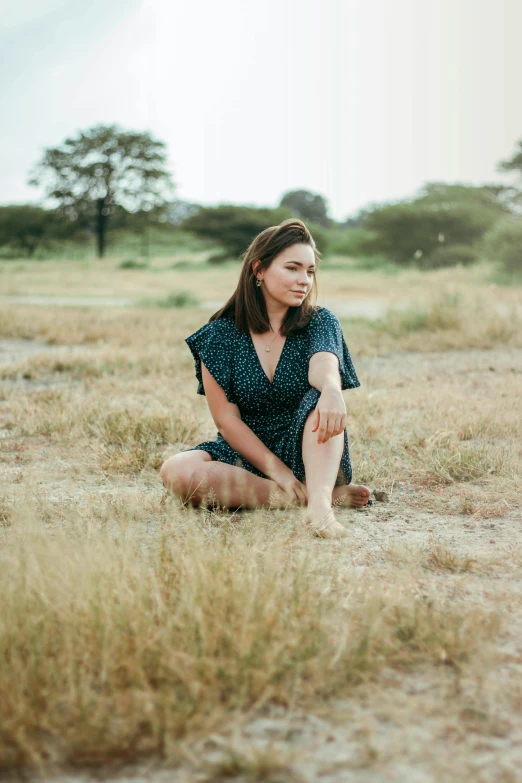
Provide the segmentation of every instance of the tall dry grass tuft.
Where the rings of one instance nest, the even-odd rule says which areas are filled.
[[[505,443],[499,446],[485,442],[471,443],[461,439],[462,429],[439,429],[427,438],[422,438],[419,444],[422,448],[415,452],[418,459],[418,474],[421,479],[432,484],[451,484],[457,482],[471,482],[491,476],[515,475],[519,467],[516,444]]]
[[[126,406],[121,398],[113,399],[97,392],[90,396],[78,396],[72,389],[52,388],[39,390],[26,395],[19,395],[12,401],[11,410],[14,424],[22,437],[49,436],[58,441],[64,438],[76,441],[85,441],[87,450],[94,453],[103,472],[136,474],[147,468],[158,470],[164,459],[165,448],[169,444],[187,444],[197,439],[202,428],[201,423],[196,413],[186,400],[180,400],[167,412],[154,401],[147,403],[147,412],[135,402]]]
[[[211,783],[211,781],[224,781],[230,779],[242,779],[254,783],[307,783],[308,778],[292,765],[298,758],[300,752],[296,749],[290,750],[272,747],[260,748],[253,747],[243,743],[236,742],[228,742],[225,747],[220,747],[219,758],[209,761],[196,759],[198,770],[198,777],[201,783]]]
[[[187,422],[185,418],[170,413],[161,415],[157,414],[145,415],[136,410],[130,411],[126,409],[110,412],[101,417],[95,428],[98,436],[95,447],[100,457],[100,466],[102,470],[123,473],[136,473],[146,468],[159,469],[163,461],[163,448],[166,444],[174,442],[184,442],[194,437],[198,429],[198,423],[191,418]]]
[[[444,543],[431,538],[424,546],[405,546],[399,543],[388,544],[382,548],[386,560],[396,566],[413,570],[417,567],[439,573],[486,573],[499,559],[476,558],[468,554],[462,554]]]
[[[415,305],[403,311],[391,311],[384,320],[389,333],[396,337],[401,337],[404,333],[421,331],[429,332],[462,330],[464,324],[463,297],[457,293],[440,292],[438,297],[423,306]]]
[[[431,542],[427,550],[424,564],[426,568],[436,571],[448,571],[454,573],[463,573],[478,570],[479,566],[477,559],[468,555],[463,555],[439,542]]]
[[[471,291],[456,291],[447,282],[441,289],[433,288],[427,295],[425,290],[420,300],[402,309],[390,309],[385,315],[370,322],[359,318],[346,320],[346,331],[356,336],[360,349],[360,355],[374,355],[386,350],[413,350],[423,352],[470,349],[489,349],[499,345],[520,347],[520,336],[522,332],[522,316],[520,307],[507,300],[492,303],[491,296],[479,290]]]
[[[195,511],[174,507],[170,516],[156,517],[155,533],[144,531],[134,517],[108,504],[101,516],[98,509],[65,508],[60,526],[49,527],[47,509],[27,499],[10,507],[10,526],[3,529],[0,557],[0,704],[0,758],[3,767],[104,761],[156,753],[167,757],[175,753],[174,741],[188,732],[217,725],[225,712],[249,709],[269,701],[285,705],[305,705],[353,687],[385,666],[410,666],[420,663],[463,665],[477,654],[498,628],[498,619],[472,603],[445,600],[424,590],[415,594],[404,571],[384,586],[347,570],[345,557],[329,558],[327,568],[313,547],[305,548],[290,524],[275,524],[256,512],[239,525],[211,526]]]

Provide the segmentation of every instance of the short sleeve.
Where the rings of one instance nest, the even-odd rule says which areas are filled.
[[[344,338],[341,326],[337,317],[333,312],[323,307],[316,310],[309,323],[308,328],[309,339],[307,361],[316,353],[322,351],[334,353],[338,358],[342,390],[356,388],[361,385],[356,373],[349,351]]]
[[[229,318],[219,318],[205,324],[185,340],[193,356],[195,364],[195,372],[198,383],[197,394],[205,395],[202,377],[201,361],[217,382],[224,390],[229,402],[236,403],[235,397],[232,386],[233,324]]]

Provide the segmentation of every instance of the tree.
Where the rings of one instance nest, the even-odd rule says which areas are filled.
[[[270,226],[278,225],[284,220],[292,216],[287,208],[259,208],[226,204],[215,207],[201,207],[197,214],[191,215],[181,223],[180,228],[190,232],[202,238],[213,240],[222,247],[223,251],[215,256],[212,260],[216,262],[224,261],[231,256],[239,258],[250,244],[256,235]],[[327,245],[328,240],[327,233],[319,226],[307,223],[319,251],[323,253]]]
[[[393,262],[421,266],[430,266],[429,258],[444,242],[446,249],[450,246],[476,246],[484,234],[502,217],[509,213],[509,208],[498,197],[504,191],[503,186],[489,185],[476,187],[457,184],[427,183],[421,191],[420,195],[412,200],[376,206],[367,214],[363,226],[366,233],[358,243],[357,252],[384,254]]]
[[[329,227],[331,223],[328,213],[327,205],[325,200],[321,195],[304,190],[299,190],[289,191],[281,198],[280,207],[285,207],[291,210],[291,216],[300,218],[304,221],[311,221],[324,227]]]
[[[498,263],[503,271],[511,276],[522,276],[522,218],[518,215],[509,215],[496,223],[483,238],[481,244],[482,255],[492,261]]]
[[[75,227],[59,216],[55,210],[46,210],[37,205],[29,204],[15,204],[0,207],[0,246],[10,246],[15,251],[24,253],[27,257],[31,257],[40,245],[49,246],[55,240],[71,238],[75,232]]]
[[[168,215],[168,220],[170,224],[178,228],[186,218],[198,212],[200,208],[200,205],[192,202],[188,202],[180,199],[175,199],[170,205]]]
[[[117,125],[108,126],[98,125],[86,131],[80,131],[76,138],[67,138],[61,148],[48,148],[31,173],[30,185],[43,185],[46,190],[46,197],[58,202],[57,211],[75,221],[92,226],[96,234],[98,257],[104,256],[109,219],[120,206],[131,212],[139,211],[148,212],[154,209],[168,209],[169,201],[174,189],[170,173],[165,169],[166,155],[164,142],[154,140],[148,132],[141,133],[123,130]]]
[[[222,248],[222,252],[214,256],[213,260],[217,262],[225,260],[231,256],[239,258],[257,234],[269,226],[278,224],[290,216],[288,210],[284,209],[255,208],[230,204],[224,204],[216,207],[200,207],[198,212],[189,216],[179,225],[180,229],[192,233],[201,238],[215,241]]]
[[[507,172],[516,171],[522,176],[522,140],[518,140],[518,144],[519,150],[511,157],[513,158],[504,161],[500,161],[497,167],[498,172]],[[508,195],[513,208],[512,209],[513,213],[520,214],[522,211],[522,192],[518,189],[514,187],[506,187],[505,190]]]
[[[412,202],[418,205],[434,205],[441,209],[448,209],[458,206],[468,205],[478,209],[482,209],[487,213],[492,213],[498,217],[505,215],[510,211],[511,198],[513,189],[504,185],[493,183],[476,186],[457,183],[453,184],[442,182],[427,182],[420,188],[418,197]]]

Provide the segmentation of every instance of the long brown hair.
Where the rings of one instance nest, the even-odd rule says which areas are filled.
[[[242,265],[237,287],[227,302],[215,313],[210,317],[209,322],[222,317],[234,318],[236,326],[240,331],[262,333],[271,330],[263,293],[257,285],[252,266],[255,259],[262,261],[255,271],[268,268],[278,254],[294,244],[303,243],[309,244],[314,252],[315,262],[318,267],[322,255],[316,247],[310,231],[300,219],[288,218],[278,225],[267,228],[256,236],[242,256]],[[315,274],[311,289],[300,306],[289,306],[280,330],[282,335],[289,335],[302,329],[307,325],[315,310],[315,304],[317,297],[317,284]]]

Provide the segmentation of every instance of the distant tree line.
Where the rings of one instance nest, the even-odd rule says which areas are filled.
[[[11,252],[32,257],[38,248],[53,247],[62,241],[89,242],[95,239],[98,257],[106,254],[108,232],[119,230],[144,234],[152,227],[186,231],[212,242],[217,248],[211,260],[217,263],[230,258],[239,258],[254,236],[269,225],[274,225],[289,217],[299,217],[307,223],[321,252],[343,255],[381,257],[385,261],[427,269],[458,264],[468,264],[484,256],[497,260],[509,271],[522,271],[522,192],[518,187],[495,184],[476,186],[438,182],[426,183],[416,196],[393,203],[372,204],[340,223],[329,216],[327,200],[320,194],[303,189],[286,192],[275,209],[230,204],[208,207],[174,198],[175,187],[168,169],[165,144],[144,133],[126,131],[115,125],[98,125],[65,140],[60,147],[47,149],[31,173],[29,184],[44,186],[46,205],[7,205],[0,208],[0,253],[6,256]],[[498,171],[522,173],[522,144],[521,140],[513,157],[499,164]]]

